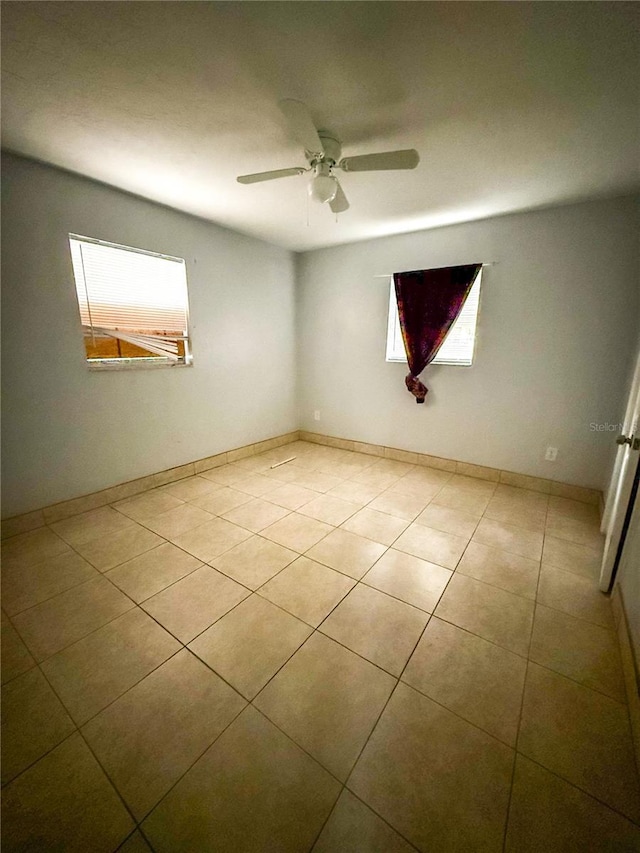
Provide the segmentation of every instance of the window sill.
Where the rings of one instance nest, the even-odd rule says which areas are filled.
[[[474,363],[470,362],[442,361],[438,361],[434,360],[427,366],[444,366],[467,367],[472,367]],[[406,358],[390,358],[388,357],[385,359],[387,363],[401,363],[407,365],[407,361]]]
[[[151,360],[147,362],[140,360],[141,364],[132,362],[123,363],[103,361],[99,362],[86,362],[90,372],[116,371],[147,370],[185,368],[192,367],[194,362],[186,363],[175,363]]]

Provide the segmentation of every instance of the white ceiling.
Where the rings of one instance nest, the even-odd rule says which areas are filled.
[[[3,2],[3,147],[296,250],[421,229],[572,200],[623,193],[639,187],[639,4],[618,2],[8,2]],[[246,187],[235,182],[239,174],[306,164],[298,146],[289,136],[276,102],[285,97],[307,102],[318,127],[336,132],[343,142],[343,156],[408,147],[418,148],[422,159],[417,171],[342,175],[341,182],[352,207],[336,221],[327,206],[310,205],[307,225],[306,175]]]

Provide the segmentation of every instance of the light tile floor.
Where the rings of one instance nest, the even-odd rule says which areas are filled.
[[[357,853],[640,850],[640,796],[611,609],[596,582],[602,543],[593,506],[399,462],[298,442],[12,538],[3,542],[3,722],[2,726],[3,850],[8,851],[185,851]]]

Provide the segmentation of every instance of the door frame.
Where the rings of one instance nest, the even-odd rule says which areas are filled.
[[[599,582],[600,589],[605,592],[611,590],[626,531],[625,520],[627,516],[633,489],[634,480],[638,464],[638,449],[627,443],[618,447],[604,509],[601,526],[601,531],[606,535]],[[627,403],[625,415],[622,425],[622,435],[640,440],[640,352],[639,350]]]

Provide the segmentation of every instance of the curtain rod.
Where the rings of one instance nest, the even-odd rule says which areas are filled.
[[[377,278],[388,278],[392,277],[393,273],[389,273],[387,274],[383,274],[375,275],[372,277]],[[497,262],[487,262],[480,265],[483,267],[487,267],[496,265],[500,262],[495,261]]]

